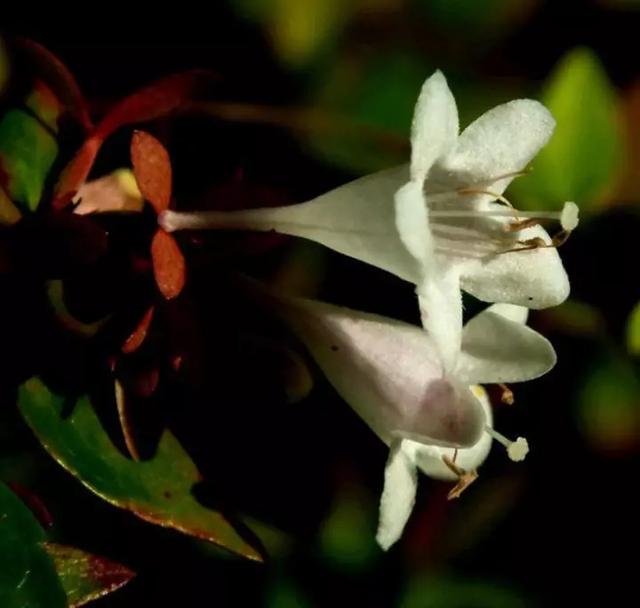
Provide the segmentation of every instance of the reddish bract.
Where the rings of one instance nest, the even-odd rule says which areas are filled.
[[[131,158],[135,177],[142,196],[152,205],[158,214],[169,207],[172,189],[172,171],[168,153],[164,146],[153,136],[143,131],[134,131],[131,143]]]
[[[166,299],[172,299],[178,296],[185,284],[185,260],[174,238],[169,234],[160,228],[154,235],[151,246],[151,253],[153,264],[155,278],[159,289]]]
[[[123,344],[122,349],[122,353],[129,354],[135,352],[142,344],[147,336],[148,330],[155,312],[155,307],[151,306],[147,310],[132,333]]]

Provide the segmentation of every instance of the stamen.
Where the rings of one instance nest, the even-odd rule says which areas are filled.
[[[471,188],[461,188],[463,189],[458,189],[457,193],[464,194],[482,194],[487,195],[492,197],[496,200],[501,202],[505,205],[510,208],[516,220],[519,221],[518,212],[510,201],[504,196],[498,193],[493,192],[488,190],[477,189]]]
[[[533,250],[541,248],[553,248],[556,246],[552,243],[547,243],[540,237],[532,237],[534,238],[523,240],[518,240],[517,243],[520,247],[511,248],[499,253],[519,252]]]
[[[508,455],[511,460],[515,462],[519,462],[524,460],[529,451],[528,441],[523,437],[519,437],[514,441],[512,441],[494,429],[488,426],[485,426],[485,431],[495,440],[504,445],[507,450]]]
[[[516,232],[540,224],[541,220],[540,218],[528,218],[530,219],[525,219],[512,223],[504,224],[502,228],[505,232]]]
[[[497,385],[502,389],[501,402],[507,405],[513,405],[515,401],[513,391],[505,384],[501,383]]]
[[[494,217],[510,217],[517,213],[516,221],[504,226],[504,231],[516,231],[539,224],[546,220],[554,220],[559,222],[563,230],[571,232],[577,227],[579,220],[579,209],[575,203],[568,201],[564,205],[561,211],[541,211],[527,212],[513,209],[511,202],[509,211],[503,209],[469,210],[444,210],[440,209],[430,210],[430,218],[443,218]],[[468,189],[457,191],[464,194],[480,193],[496,195],[487,191],[473,190]]]
[[[478,477],[477,471],[473,470],[471,471],[467,471],[456,465],[454,461],[446,455],[442,455],[442,459],[444,463],[458,478],[456,485],[450,490],[447,496],[448,500],[459,498],[469,485],[475,481]]]

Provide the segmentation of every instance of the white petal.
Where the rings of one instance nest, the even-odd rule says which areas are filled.
[[[382,317],[309,300],[288,299],[281,304],[282,316],[303,341],[328,379],[343,398],[388,445],[397,436],[418,438],[422,441],[443,445],[460,446],[472,445],[479,437],[484,426],[484,418],[480,407],[466,386],[444,377],[439,354],[429,335],[421,328]]]
[[[191,213],[166,211],[159,219],[164,230],[203,229],[208,228],[242,230],[271,231],[312,240],[336,251],[385,270],[413,283],[418,281],[420,270],[416,261],[404,246],[396,229],[394,196],[396,192],[408,180],[409,168],[405,165],[364,177],[339,187],[308,202],[283,207],[250,209],[227,212],[216,211]]]
[[[529,313],[529,309],[523,306],[503,303],[498,303],[490,306],[487,310],[503,317],[509,320],[523,325],[527,323]]]
[[[391,445],[389,455],[385,469],[384,487],[380,502],[379,524],[376,536],[376,540],[383,550],[387,550],[400,538],[414,506],[417,487],[417,471],[413,460],[411,447],[405,448],[410,442],[406,440],[397,440]]]
[[[446,455],[467,472],[476,469],[484,462],[490,451],[493,439],[487,433],[483,433],[478,442],[471,447],[457,450],[425,445],[413,442],[411,446],[415,449],[415,462],[422,472],[433,478],[452,481],[456,481],[456,475],[443,463],[442,456]],[[486,417],[486,424],[492,427],[493,421],[491,408],[485,390],[478,386],[474,386],[472,390],[481,403]]]
[[[420,265],[421,271],[425,275],[433,264],[433,245],[429,222],[427,205],[423,194],[421,182],[410,181],[397,191],[395,195],[395,221],[398,233],[402,242],[408,251]]]
[[[539,309],[559,305],[569,296],[569,281],[557,250],[553,248],[538,248],[525,251],[516,251],[494,255],[481,259],[473,260],[462,266],[461,275],[461,284],[463,289],[478,299],[488,302],[502,302],[525,306],[532,309]],[[519,232],[521,240],[541,238],[546,242],[550,240],[543,228],[538,225]]]
[[[465,325],[462,337],[462,351],[458,360],[456,376],[470,384],[489,383],[507,383],[524,381],[536,378],[546,373],[555,365],[556,359],[555,351],[548,340],[530,328],[518,322],[512,321],[488,309],[475,316]]]
[[[417,289],[422,322],[424,327],[437,345],[440,352],[445,370],[450,373],[455,369],[456,361],[460,350],[462,325],[462,299],[459,279],[454,269],[448,272],[443,272],[436,270],[424,279]]]
[[[477,185],[501,194],[512,180],[514,176],[501,177],[525,169],[532,159],[547,142],[553,133],[555,122],[548,110],[538,101],[523,99],[509,102],[494,108],[483,115],[462,132],[454,150],[434,164],[428,178],[434,192],[439,192]]]
[[[419,182],[423,181],[427,173],[436,159],[452,150],[456,142],[459,130],[458,112],[455,101],[444,76],[440,71],[436,71],[423,85],[414,112],[411,136],[412,151],[411,160],[411,179]]]

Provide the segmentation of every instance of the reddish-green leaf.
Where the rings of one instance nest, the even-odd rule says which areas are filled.
[[[164,146],[154,137],[145,131],[134,131],[131,143],[131,157],[134,173],[139,189],[143,196],[154,208],[158,214],[167,209],[170,203],[172,190],[172,169],[168,153]]]
[[[26,106],[54,133],[58,133],[58,119],[63,109],[62,104],[50,88],[42,81],[36,80],[31,91],[26,100]]]
[[[13,203],[9,197],[5,192],[2,186],[0,184],[0,225],[10,225],[15,223],[23,216],[18,209]]]
[[[67,329],[79,335],[86,337],[90,337],[95,335],[110,317],[107,317],[91,323],[85,323],[73,316],[67,308],[64,298],[64,284],[62,280],[55,279],[47,282],[46,289],[49,302],[58,321]]]
[[[53,560],[56,569],[70,608],[77,608],[117,590],[129,582],[136,574],[121,564],[102,557],[90,554],[75,548],[53,543],[45,543],[44,547]]]
[[[55,565],[41,544],[46,540],[43,530],[29,509],[5,485],[0,483],[0,607],[5,608],[66,608],[67,604],[64,591],[56,573]]]
[[[178,296],[182,290],[184,286],[186,278],[185,260],[173,236],[161,229],[157,229],[152,241],[151,250],[155,279],[160,291],[167,300],[172,299]]]
[[[142,519],[215,543],[233,552],[254,560],[261,560],[261,554],[237,532],[233,525],[220,513],[202,506],[192,494],[193,486],[201,479],[197,468],[172,434],[166,431],[160,439],[155,456],[151,460],[135,462],[127,458],[115,447],[102,427],[88,398],[84,397],[77,400],[70,415],[62,415],[68,400],[63,396],[52,393],[38,378],[32,378],[20,388],[18,401],[21,413],[44,447],[57,461],[91,490],[108,502],[132,512]]]
[[[26,39],[20,39],[16,43],[29,57],[36,66],[39,73],[60,100],[64,106],[86,131],[90,130],[91,123],[86,102],[75,79],[63,62],[50,51],[35,41]]]

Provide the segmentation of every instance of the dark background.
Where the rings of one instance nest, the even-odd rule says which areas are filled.
[[[139,573],[133,583],[95,606],[348,606],[457,607],[545,606],[633,602],[637,515],[636,482],[640,427],[637,361],[625,351],[626,317],[640,297],[637,278],[637,200],[618,191],[588,217],[561,252],[572,283],[572,305],[533,315],[532,324],[554,342],[560,362],[547,377],[516,389],[516,406],[497,409],[497,425],[506,435],[527,435],[533,450],[525,463],[516,466],[495,448],[475,484],[458,502],[447,503],[445,486],[422,477],[416,508],[402,540],[386,555],[373,542],[386,449],[316,373],[316,387],[308,399],[289,405],[269,390],[259,359],[242,367],[246,353],[238,336],[263,321],[226,280],[227,270],[239,267],[262,276],[280,273],[283,282],[341,304],[415,321],[411,288],[400,281],[309,244],[251,239],[260,256],[205,256],[200,245],[191,248],[198,270],[191,288],[199,318],[208,319],[206,339],[216,344],[207,392],[212,402],[178,396],[165,415],[205,475],[203,496],[261,522],[254,527],[273,557],[264,565],[247,563],[177,534],[152,527],[102,503],[48,460],[35,441],[11,413],[4,443],[32,454],[21,473],[51,509],[57,533],[65,542],[116,559]],[[630,3],[556,2],[523,2],[513,15],[499,2],[487,2],[483,12],[453,1],[449,10],[437,10],[427,2],[376,2],[383,8],[350,10],[315,48],[287,55],[273,33],[278,16],[287,23],[287,10],[246,11],[242,2],[216,2],[198,12],[177,6],[142,16],[104,6],[104,14],[73,22],[61,14],[54,20],[1,23],[4,35],[32,37],[57,54],[75,75],[97,116],[115,100],[160,76],[194,67],[212,68],[219,76],[214,99],[287,108],[314,107],[352,119],[359,109],[349,105],[369,71],[388,69],[382,60],[401,55],[409,90],[438,66],[461,92],[463,122],[500,101],[520,95],[535,95],[559,58],[578,45],[595,51],[622,99],[638,83],[640,72],[635,50],[640,14]],[[229,123],[196,112],[150,128],[168,144],[176,175],[176,199],[193,204],[230,198],[252,205],[303,200],[344,182],[383,161],[355,159],[351,165],[324,144],[337,134],[330,127]],[[355,117],[397,137],[401,144],[384,151],[391,158],[402,157],[411,109],[392,105],[403,93],[389,96],[387,107]],[[95,169],[98,173],[127,163],[128,133],[121,133],[108,146]],[[330,82],[342,69],[355,73],[349,86]]]

